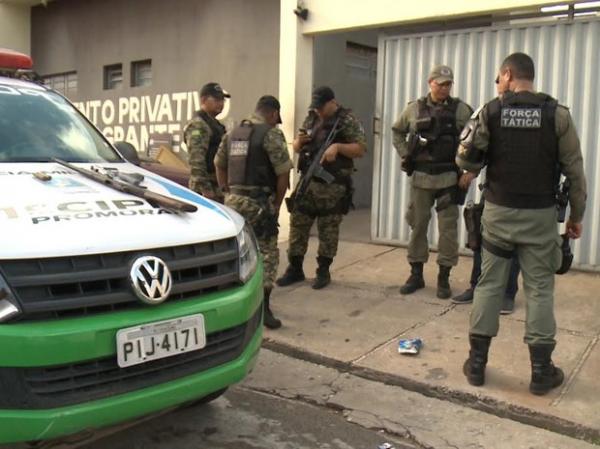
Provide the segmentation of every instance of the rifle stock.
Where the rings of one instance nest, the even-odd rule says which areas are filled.
[[[322,167],[321,162],[323,155],[332,142],[335,137],[340,119],[339,115],[335,121],[333,127],[325,140],[319,149],[315,154],[311,163],[306,171],[301,177],[294,191],[290,197],[286,199],[286,206],[289,212],[293,212],[298,201],[304,196],[313,177],[316,177],[321,179],[328,184],[331,184],[335,179],[335,177]]]
[[[112,188],[118,191],[139,197],[163,207],[180,212],[194,212],[198,210],[195,205],[160,194],[134,184],[122,181],[117,178],[91,170],[81,168],[60,159],[54,158],[54,161],[88,178]]]

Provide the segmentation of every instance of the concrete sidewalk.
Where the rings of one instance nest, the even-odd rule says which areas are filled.
[[[346,241],[340,242],[339,253],[332,267],[333,284],[317,292],[310,287],[315,270],[316,239],[312,237],[305,263],[306,281],[287,288],[277,288],[273,294],[273,308],[285,325],[279,330],[265,332],[265,345],[271,349],[342,370],[373,380],[381,381],[433,397],[449,400],[480,410],[596,443],[600,443],[600,376],[600,275],[574,272],[556,278],[556,315],[559,328],[553,361],[565,371],[566,380],[562,387],[541,398],[528,393],[530,370],[528,348],[523,342],[525,310],[522,290],[517,296],[515,314],[501,317],[500,333],[491,346],[485,386],[479,388],[470,386],[462,375],[462,365],[468,353],[468,324],[470,305],[455,305],[448,301],[435,298],[436,267],[434,254],[425,268],[426,288],[408,296],[400,295],[399,288],[409,274],[405,250],[401,248]],[[472,259],[462,256],[459,265],[451,272],[451,283],[455,294],[467,287]],[[398,339],[416,337],[423,339],[425,345],[418,356],[409,356],[397,354]],[[280,273],[285,269],[287,243],[281,243]]]

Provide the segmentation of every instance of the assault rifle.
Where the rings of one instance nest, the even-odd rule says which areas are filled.
[[[308,168],[302,175],[294,191],[290,197],[285,199],[287,208],[290,213],[294,211],[296,203],[304,196],[313,177],[319,178],[328,184],[330,184],[336,179],[333,175],[323,168],[321,164],[321,160],[326,150],[332,143],[338,131],[338,125],[340,121],[340,117],[338,116],[335,121],[331,130],[327,137],[319,149],[314,154],[313,159]]]
[[[185,202],[151,191],[146,188],[139,185],[143,178],[138,177],[134,174],[121,173],[117,170],[107,170],[107,173],[101,173],[99,169],[93,166],[90,170],[78,167],[61,159],[53,158],[53,161],[58,163],[86,177],[111,188],[118,191],[142,198],[153,204],[179,212],[196,212],[197,208],[195,205]]]

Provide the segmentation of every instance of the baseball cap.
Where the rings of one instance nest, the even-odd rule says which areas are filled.
[[[445,65],[437,65],[432,68],[429,74],[428,81],[432,80],[438,83],[442,83],[450,81],[453,81],[453,72],[451,68]]]
[[[280,112],[281,107],[280,103],[277,98],[271,95],[265,95],[260,97],[257,103],[256,110],[265,108],[273,110]],[[280,113],[278,123],[282,123],[281,119],[281,115]]]
[[[318,109],[322,107],[326,103],[334,99],[335,99],[335,95],[333,91],[330,87],[326,86],[322,86],[314,89],[312,95],[312,99],[311,103],[309,107],[311,109]]]
[[[206,96],[210,96],[218,99],[231,98],[230,94],[225,91],[219,84],[214,82],[211,82],[206,84],[201,88],[200,93],[200,97]]]

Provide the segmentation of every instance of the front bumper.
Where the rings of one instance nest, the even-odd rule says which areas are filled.
[[[254,365],[262,339],[261,313],[262,289],[262,272],[260,268],[252,279],[243,286],[194,299],[156,307],[92,317],[37,323],[18,323],[0,326],[0,389],[5,400],[0,399],[0,444],[53,438],[87,429],[103,427],[151,413],[204,396],[242,380]],[[198,372],[182,371],[174,378],[145,387],[122,391],[117,390],[120,382],[115,383],[115,393],[111,395],[110,386],[101,385],[102,399],[96,399],[83,389],[72,405],[56,407],[52,400],[48,399],[49,406],[43,407],[43,398],[37,403],[18,402],[19,394],[11,391],[12,403],[6,399],[7,388],[11,386],[2,374],[20,370],[57,369],[69,364],[93,363],[97,359],[105,360],[115,357],[115,336],[118,329],[198,313],[204,314],[207,335],[219,335],[233,328],[245,328],[246,335],[235,357],[224,363],[208,365]],[[64,393],[56,396],[64,400]],[[73,403],[73,390],[70,394]]]

